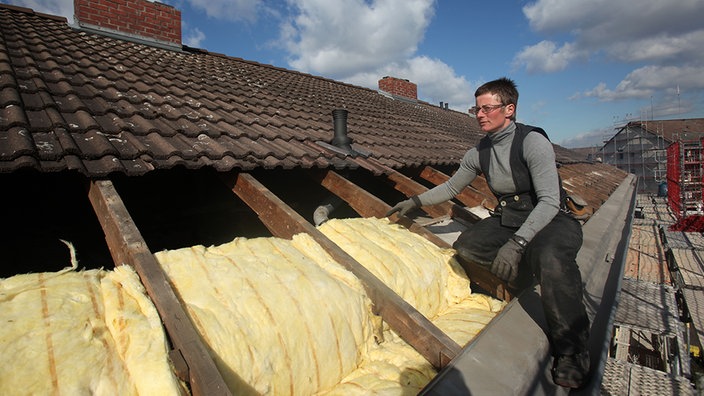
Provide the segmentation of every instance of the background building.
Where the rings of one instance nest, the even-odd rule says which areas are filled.
[[[635,174],[639,179],[639,192],[657,192],[659,185],[666,180],[667,164],[667,147],[674,142],[699,141],[704,134],[704,118],[695,119],[632,121],[618,128],[616,134],[605,142],[604,146],[596,153],[594,160],[614,165],[627,172]]]

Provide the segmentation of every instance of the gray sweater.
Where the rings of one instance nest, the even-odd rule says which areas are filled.
[[[560,202],[559,181],[554,152],[551,142],[539,133],[529,133],[525,138],[523,147],[524,155],[538,200],[537,204],[524,223],[515,234],[524,238],[529,241],[558,214]],[[490,178],[493,190],[502,195],[516,193],[510,166],[510,150],[516,128],[516,124],[512,122],[507,128],[489,135],[492,145],[490,153]],[[431,205],[445,202],[460,193],[462,189],[469,185],[481,172],[478,149],[473,146],[464,156],[457,171],[448,181],[422,193],[418,197],[422,205]]]

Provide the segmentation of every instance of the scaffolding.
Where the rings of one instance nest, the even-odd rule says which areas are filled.
[[[671,230],[704,232],[704,215],[703,206],[704,188],[703,155],[704,148],[701,139],[692,141],[675,141],[667,147],[667,174],[668,204],[677,218],[677,222],[670,227]]]
[[[667,163],[666,146],[667,142],[664,137],[662,123],[643,121],[626,124],[621,128],[620,132],[609,138],[604,140],[604,144],[599,153],[604,163],[613,165],[629,173],[635,174],[639,179],[639,192],[655,193],[666,180]]]

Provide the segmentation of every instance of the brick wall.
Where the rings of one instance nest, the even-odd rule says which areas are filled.
[[[380,90],[390,93],[394,95],[401,96],[413,99],[417,99],[417,85],[407,80],[387,76],[378,81],[378,85]]]
[[[90,25],[124,34],[181,45],[181,12],[173,7],[165,4],[143,0],[74,0],[74,10],[77,21],[81,26]]]

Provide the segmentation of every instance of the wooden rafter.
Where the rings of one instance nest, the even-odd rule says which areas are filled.
[[[494,196],[490,192],[483,177],[479,176],[473,183],[458,194],[456,198],[461,202],[468,207],[480,206],[486,202],[490,204],[491,207],[496,206],[497,202]],[[421,171],[419,176],[424,179],[436,185],[442,184],[451,177],[431,167],[427,166]],[[478,188],[474,186],[480,186]]]
[[[317,179],[321,185],[349,204],[351,208],[363,217],[371,217],[382,218],[390,210],[390,206],[380,199],[337,173],[333,171],[324,171]],[[395,223],[399,223],[413,232],[421,235],[435,244],[440,247],[447,248],[451,247],[448,243],[418,224],[407,218],[394,215],[392,219]]]
[[[427,188],[414,180],[394,170],[389,169],[387,174],[385,175],[389,181],[393,183],[395,189],[409,197],[427,191]],[[422,207],[422,209],[432,217],[436,217],[449,216],[452,212],[452,203],[448,202],[440,204]]]
[[[210,355],[170,285],[162,268],[148,248],[117,191],[108,179],[90,182],[88,196],[105,234],[106,240],[115,265],[127,264],[135,269],[154,304],[177,352],[171,356],[182,356],[188,368],[188,378],[193,395],[232,395],[229,390]]]
[[[435,367],[439,369],[448,364],[461,350],[460,346],[363,266],[277,197],[250,174],[240,173],[225,177],[226,184],[246,203],[256,212],[261,220],[275,236],[288,239],[298,233],[307,233],[312,237],[330,254],[332,258],[350,271],[362,282],[369,297],[373,303],[376,314],[380,315],[400,336],[420,353]]]

